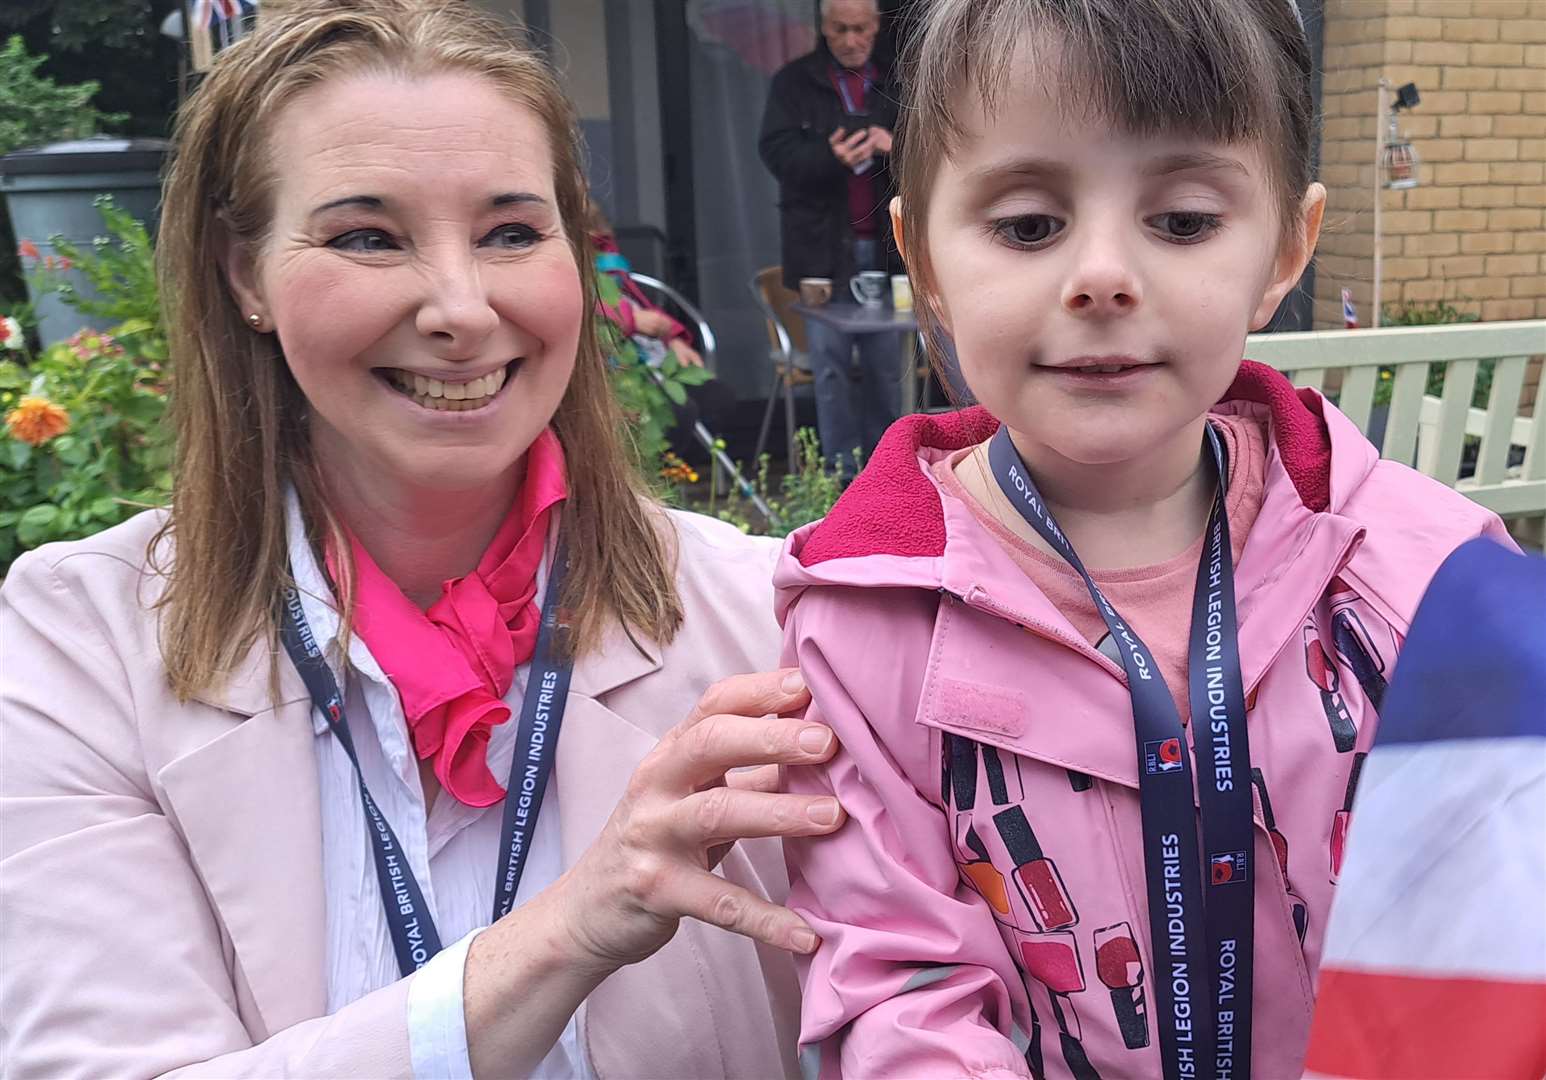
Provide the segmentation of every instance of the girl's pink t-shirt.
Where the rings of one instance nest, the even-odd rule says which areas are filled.
[[[1149,566],[1108,571],[1091,568],[1091,575],[1106,597],[1138,633],[1151,652],[1185,723],[1189,716],[1187,665],[1194,587],[1204,539],[1201,535],[1186,551],[1169,560]],[[1086,640],[1116,661],[1117,655],[1105,625],[1080,576],[1064,561],[1041,551],[1006,528],[992,513],[967,491],[955,474],[955,464],[972,452],[969,447],[945,457],[932,467],[933,476],[945,491],[964,502],[982,525],[989,530],[1021,569]],[[1264,496],[1267,443],[1266,422],[1247,417],[1215,415],[1210,417],[1224,437],[1231,469],[1226,504],[1233,558],[1237,564],[1247,536],[1261,508]]]

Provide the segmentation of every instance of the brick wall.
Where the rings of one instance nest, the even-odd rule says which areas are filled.
[[[1316,328],[1341,327],[1340,289],[1351,288],[1363,325],[1370,325],[1373,259],[1372,203],[1377,79],[1383,76],[1395,86],[1416,82],[1422,104],[1401,114],[1401,128],[1421,157],[1418,188],[1383,192],[1383,302],[1445,301],[1488,320],[1546,317],[1546,13],[1546,0],[1325,0],[1322,179],[1329,191],[1326,224],[1319,249],[1315,309]]]

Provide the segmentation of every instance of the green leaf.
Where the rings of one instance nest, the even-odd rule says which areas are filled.
[[[52,441],[51,445],[54,455],[64,464],[72,466],[81,466],[87,463],[90,456],[90,447],[72,435],[62,435]]]
[[[142,392],[121,402],[119,406],[125,418],[143,426],[149,426],[159,421],[165,411],[165,400],[153,394]]]
[[[16,440],[7,440],[9,464],[12,469],[19,471],[26,468],[32,456],[33,449],[29,444]]]
[[[110,518],[114,516],[119,508],[115,499],[109,496],[103,496],[92,501],[88,509],[91,517],[98,518]]]
[[[61,238],[53,240],[57,253],[73,262],[76,274],[90,287],[82,289],[62,274],[42,274],[36,284],[40,291],[56,293],[60,300],[87,315],[130,326],[130,333],[144,337],[146,344],[137,351],[164,356],[164,342],[149,344],[163,338],[156,280],[151,246],[145,227],[126,210],[118,207],[105,195],[95,200],[109,236],[95,238],[89,246],[70,242]],[[0,101],[5,100],[4,87],[0,84]]]
[[[111,332],[114,337],[127,337],[153,330],[155,326],[146,318],[131,318],[115,327]]]
[[[27,372],[18,364],[9,360],[0,361],[0,389],[19,389],[27,385]]]
[[[24,546],[34,546],[47,540],[51,530],[60,512],[58,507],[51,504],[42,504],[31,507],[23,513],[18,523],[18,538]]]
[[[715,378],[714,374],[703,367],[687,366],[682,366],[676,375],[677,381],[689,386],[700,385],[711,381]]]
[[[677,405],[685,405],[687,401],[686,391],[680,383],[673,381],[668,381],[661,385],[668,399]]]
[[[609,306],[615,306],[622,294],[620,284],[610,273],[598,272],[596,276],[596,287],[598,298],[603,303]]]

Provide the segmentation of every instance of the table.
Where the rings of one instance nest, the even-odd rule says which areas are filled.
[[[820,322],[846,334],[903,333],[901,401],[902,415],[916,411],[917,399],[915,343],[918,324],[914,311],[897,311],[888,305],[872,308],[849,302],[838,301],[819,306],[811,306],[800,303],[792,304],[792,310],[806,319]]]

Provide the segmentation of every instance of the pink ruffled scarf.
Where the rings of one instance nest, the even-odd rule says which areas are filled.
[[[355,628],[401,696],[413,748],[419,759],[434,759],[434,773],[442,788],[463,804],[482,808],[500,802],[506,792],[487,767],[487,747],[492,727],[508,720],[511,712],[502,699],[512,685],[516,668],[531,659],[541,620],[535,578],[543,556],[551,515],[568,495],[563,453],[555,434],[545,429],[528,451],[523,486],[508,515],[474,571],[443,583],[441,598],[422,612],[377,565],[356,538],[350,537],[356,573]]]

